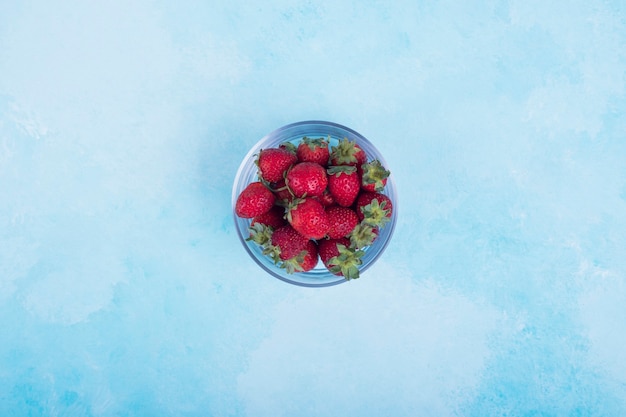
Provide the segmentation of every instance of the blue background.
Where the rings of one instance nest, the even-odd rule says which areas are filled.
[[[100,1],[0,1],[0,416],[617,416],[626,414],[626,13],[622,1],[334,1]],[[287,123],[312,119],[329,120],[351,127],[372,141],[385,157],[397,181],[400,215],[394,238],[381,260],[358,280],[330,288],[312,289],[288,285],[264,273],[247,255],[236,236],[231,213],[230,188],[243,155],[265,134]]]

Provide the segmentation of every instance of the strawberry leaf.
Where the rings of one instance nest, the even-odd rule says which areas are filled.
[[[363,165],[363,175],[362,180],[363,184],[374,184],[374,191],[381,191],[385,185],[384,180],[389,177],[390,171],[385,168],[378,159],[372,161]]]
[[[359,267],[362,263],[361,259],[365,252],[361,250],[354,249],[338,243],[337,247],[339,254],[328,261],[330,271],[335,274],[340,272],[346,280],[356,279],[359,278]]]
[[[289,259],[282,262],[280,266],[281,268],[285,269],[288,274],[292,274],[296,272],[302,272],[303,270],[302,264],[307,253],[306,250],[304,250],[294,257]]]
[[[255,224],[249,227],[250,236],[245,241],[252,241],[260,246],[264,248],[270,244],[271,238],[273,231],[273,227],[269,226],[259,223],[255,223]]]
[[[324,138],[320,138],[312,139],[306,136],[305,135],[301,141],[305,144],[313,151],[317,148],[322,147],[327,147],[328,143]]]
[[[287,141],[280,144],[279,147],[293,153],[297,152],[296,151],[296,146],[292,143]]]
[[[353,173],[357,170],[355,166],[345,165],[341,165],[337,166],[332,166],[327,169],[327,173],[330,175],[338,175],[342,173],[349,174]]]
[[[365,224],[377,227],[382,227],[391,220],[388,216],[391,210],[386,208],[388,202],[384,201],[379,203],[378,199],[374,199],[367,205],[361,207],[361,212],[363,213],[364,217],[363,221]]]
[[[363,248],[372,244],[377,237],[377,234],[374,227],[365,223],[361,222],[356,226],[350,234],[349,237],[351,243],[351,247],[358,249]]]
[[[273,264],[278,264],[280,261],[280,255],[281,251],[280,248],[269,243],[270,244],[266,245],[262,253],[270,258],[275,263]]]

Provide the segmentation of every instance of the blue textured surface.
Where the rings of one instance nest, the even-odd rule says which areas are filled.
[[[617,416],[626,414],[626,11],[622,1],[356,2],[330,1],[131,1],[86,2],[0,1],[0,416]],[[382,259],[359,280],[331,288],[311,289],[287,285],[263,273],[243,250],[235,234],[230,211],[230,185],[244,153],[265,134],[287,123],[311,119],[330,120],[349,126],[370,139],[384,155],[394,173],[400,195],[400,220],[393,240]]]

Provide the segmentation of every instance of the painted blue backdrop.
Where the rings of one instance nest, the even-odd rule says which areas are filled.
[[[0,1],[0,416],[617,416],[626,414],[626,13],[623,1],[348,1],[275,0],[267,2],[201,0],[65,1]],[[356,281],[325,289],[298,288],[264,274],[241,248],[232,224],[230,195],[233,178],[244,154],[265,134],[287,123],[310,119],[329,120],[349,126],[370,139],[386,157],[398,185],[400,218],[394,239],[379,262]]]

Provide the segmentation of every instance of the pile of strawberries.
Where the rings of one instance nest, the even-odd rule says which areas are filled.
[[[390,173],[377,159],[369,160],[363,150],[357,143],[344,138],[332,147],[329,138],[313,139],[304,136],[297,144],[286,142],[275,148],[262,149],[257,155],[258,180],[247,185],[237,198],[235,210],[238,217],[251,219],[249,240],[261,245],[264,254],[289,273],[309,271],[315,267],[319,258],[331,273],[349,279],[358,278],[364,249],[373,243],[378,236],[380,228],[390,221],[393,205],[389,198],[382,193]]]

